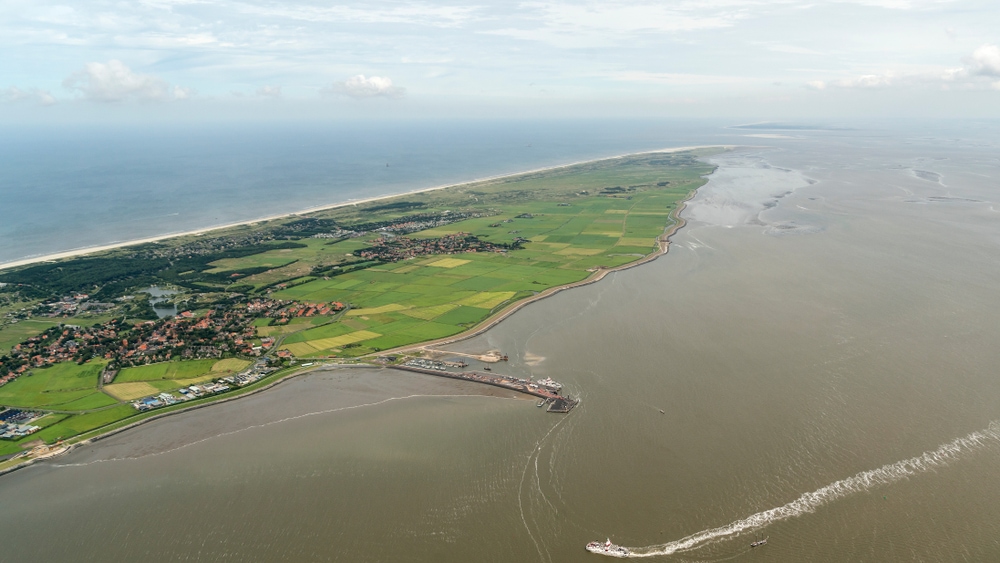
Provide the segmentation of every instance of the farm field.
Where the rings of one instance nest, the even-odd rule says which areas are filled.
[[[208,376],[214,378],[223,377],[238,372],[249,365],[250,361],[231,358],[222,360],[211,359],[163,362],[136,367],[122,369],[115,379],[114,385],[135,382],[151,382],[165,380],[178,383],[174,388],[182,387],[185,381]]]
[[[330,322],[331,317],[327,316],[315,316],[306,318],[297,318],[286,325],[269,326],[271,319],[264,318],[258,320],[254,323],[257,329],[257,335],[261,337],[278,336],[289,334]]]
[[[63,362],[47,368],[35,368],[31,376],[23,376],[8,384],[0,387],[0,404],[13,407],[42,408],[57,410],[85,410],[103,407],[114,404],[115,400],[97,390],[98,377],[107,362],[93,361],[82,365],[69,362]]]
[[[680,201],[703,182],[701,176],[711,168],[696,162],[688,168],[673,166],[686,160],[661,155],[587,166],[468,187],[464,190],[487,201],[495,213],[409,234],[412,239],[429,239],[466,232],[496,244],[528,239],[523,248],[503,253],[470,253],[422,256],[298,284],[272,293],[275,298],[297,301],[350,303],[351,309],[343,318],[330,325],[293,331],[287,326],[280,334],[288,334],[281,347],[300,357],[358,356],[461,333],[519,301],[545,290],[585,279],[597,270],[622,266],[656,251],[658,238],[675,219],[671,216]],[[303,261],[315,264],[331,263],[379,235],[283,251],[288,259],[301,253]],[[427,202],[424,210],[449,203],[443,194],[433,192],[406,198]]]

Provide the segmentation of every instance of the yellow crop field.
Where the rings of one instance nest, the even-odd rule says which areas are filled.
[[[131,400],[161,393],[158,389],[147,383],[143,382],[129,382],[125,383],[112,384],[104,386],[103,390],[110,395],[120,400]]]
[[[391,312],[399,311],[410,308],[410,307],[394,303],[390,303],[379,307],[370,308],[354,309],[348,311],[347,316],[351,316],[372,315]]]
[[[445,304],[435,306],[410,309],[402,312],[408,316],[425,320],[431,320],[459,306],[455,304]]]
[[[282,346],[282,348],[291,351],[296,356],[306,356],[319,351],[307,342],[301,342],[299,343],[295,343]]]
[[[466,264],[471,262],[471,260],[467,260],[454,258],[445,258],[426,264],[429,266],[445,268],[452,268]]]
[[[514,296],[515,292],[482,292],[460,300],[456,304],[490,309]]]
[[[335,337],[314,340],[308,341],[309,344],[321,350],[340,346],[379,337],[381,334],[365,330],[362,330]]]

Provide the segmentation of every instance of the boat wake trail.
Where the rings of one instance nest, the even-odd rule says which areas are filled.
[[[927,472],[945,465],[965,455],[1000,441],[1000,422],[994,421],[985,429],[976,431],[940,446],[936,449],[912,458],[885,465],[876,469],[865,471],[825,486],[815,491],[806,493],[793,501],[779,507],[757,513],[745,518],[717,528],[702,531],[669,543],[645,547],[630,548],[629,557],[648,557],[668,555],[692,550],[747,532],[757,531],[775,522],[811,513],[826,504],[850,495],[897,482],[908,477]]]
[[[518,490],[518,505],[522,522],[529,537],[534,544],[541,561],[551,562],[552,558],[541,534],[536,538],[529,523],[530,511],[526,513],[523,499],[525,495],[525,484],[528,477],[529,468],[533,465],[535,474],[531,490],[537,493],[553,512],[559,512],[542,491],[538,467],[538,458],[541,453],[543,445],[552,433],[564,423],[570,417],[564,417],[553,426],[538,440],[527,458],[522,474]],[[532,521],[537,529],[537,523],[532,517]]]

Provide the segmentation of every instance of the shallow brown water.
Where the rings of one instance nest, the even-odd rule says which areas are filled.
[[[382,370],[349,370],[309,375],[250,398],[149,424],[57,460],[0,478],[0,517],[5,524],[1,560],[468,561],[597,561],[582,545],[606,537],[665,561],[987,561],[1000,559],[1000,431],[992,422],[1000,419],[1000,299],[1000,236],[996,150],[986,138],[967,143],[910,136],[851,136],[818,134],[718,159],[723,168],[691,205],[691,224],[678,235],[667,257],[529,306],[481,337],[453,346],[467,352],[497,347],[512,356],[507,372],[561,380],[584,403],[568,417],[546,414],[532,403],[462,383]],[[767,547],[749,550],[755,532],[770,537]]]

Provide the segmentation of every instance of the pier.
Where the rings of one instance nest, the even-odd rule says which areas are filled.
[[[417,359],[400,365],[386,366],[394,369],[490,385],[519,392],[541,398],[548,405],[547,412],[556,413],[567,413],[579,404],[579,400],[566,396],[561,395],[557,389],[549,388],[544,385],[524,379],[506,375],[486,373],[472,370],[468,371],[447,371],[441,362]]]

